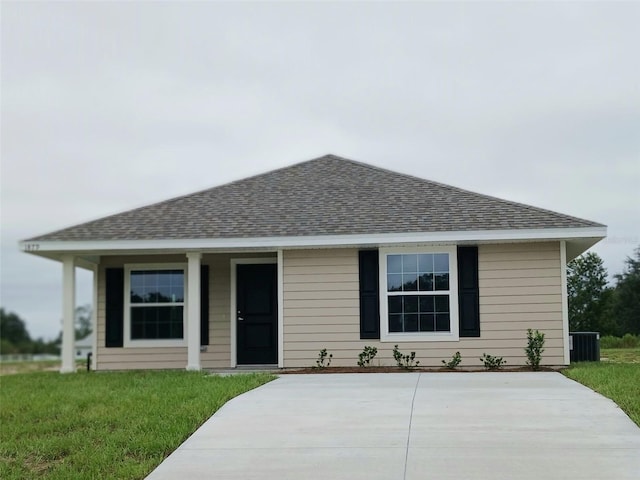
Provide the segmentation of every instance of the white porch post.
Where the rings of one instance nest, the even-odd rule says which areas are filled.
[[[62,301],[63,325],[62,333],[61,364],[60,373],[71,373],[76,371],[74,354],[75,332],[74,325],[75,321],[75,258],[71,255],[66,255],[62,257],[63,267],[63,297]]]
[[[97,370],[98,364],[98,325],[97,321],[98,305],[98,287],[99,265],[96,264],[92,266],[93,278],[93,300],[92,317],[91,317],[93,336],[91,370]]]
[[[201,334],[200,321],[200,310],[201,302],[200,298],[201,282],[200,274],[202,253],[198,252],[187,253],[188,263],[187,296],[187,333],[188,361],[186,369],[192,371],[197,371],[201,370],[200,359],[200,338]]]

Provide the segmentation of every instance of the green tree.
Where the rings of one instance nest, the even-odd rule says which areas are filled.
[[[606,302],[610,295],[607,291],[607,272],[603,265],[601,257],[592,251],[569,262],[567,266],[567,280],[569,325],[570,331],[599,331],[604,334],[610,334],[610,328],[605,319],[605,313],[607,309]]]
[[[12,312],[7,312],[2,308],[0,308],[0,338],[2,339],[0,347],[2,353],[20,353],[29,352],[32,341],[28,332],[24,321],[16,314]]]
[[[640,335],[640,246],[634,250],[635,258],[627,257],[624,271],[620,274],[615,275],[617,282],[614,292],[611,313],[620,327],[619,335],[627,333]]]
[[[92,332],[92,309],[91,305],[84,305],[82,306],[78,306],[75,311],[75,338],[76,340],[84,338]]]

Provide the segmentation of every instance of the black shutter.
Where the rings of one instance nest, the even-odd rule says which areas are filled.
[[[107,268],[105,272],[106,301],[105,316],[105,326],[106,334],[105,347],[123,347],[124,313],[124,268]]]
[[[200,302],[201,310],[200,314],[201,318],[201,345],[209,345],[209,265],[201,265],[201,276],[200,280],[201,284],[201,295]]]
[[[479,293],[478,274],[478,248],[475,246],[463,246],[457,248],[458,274],[459,318],[459,337],[480,337]]]
[[[360,299],[360,339],[380,339],[379,299],[379,273],[378,250],[363,250],[359,252],[359,277]]]

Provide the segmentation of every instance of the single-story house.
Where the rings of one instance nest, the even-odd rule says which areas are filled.
[[[62,262],[63,277],[63,372],[74,370],[73,357],[75,268],[85,268],[94,271],[94,368],[98,370],[151,369],[206,369],[266,365],[284,368],[313,366],[322,348],[333,355],[331,366],[355,366],[363,346],[377,346],[379,365],[394,365],[392,350],[396,343],[404,354],[414,350],[422,366],[439,366],[459,350],[465,366],[479,366],[482,353],[504,357],[510,366],[525,364],[526,329],[537,329],[547,334],[543,365],[565,365],[569,363],[566,263],[606,236],[605,225],[469,191],[330,155],[21,241],[25,252]]]
[[[90,333],[84,337],[75,341],[75,360],[86,360],[88,354],[93,352],[94,338],[94,334]]]

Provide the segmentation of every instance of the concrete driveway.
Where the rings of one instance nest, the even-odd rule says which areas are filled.
[[[284,375],[273,382],[231,400],[156,469],[148,479],[321,479],[325,480],[346,479],[477,479],[506,480],[529,479],[595,479],[638,480],[640,476],[640,430],[613,402],[557,373],[431,373]]]

